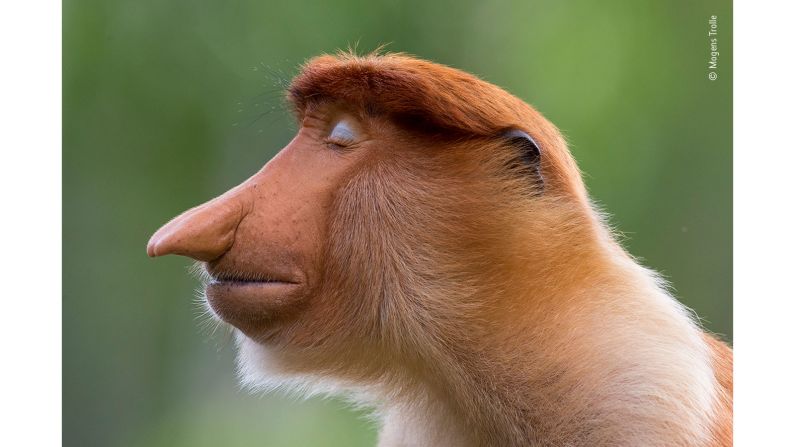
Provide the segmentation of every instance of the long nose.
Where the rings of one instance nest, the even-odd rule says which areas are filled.
[[[201,261],[211,261],[218,258],[229,250],[234,242],[237,227],[250,209],[244,194],[233,190],[204,204],[189,210],[176,217],[159,229],[150,239],[147,246],[147,254],[152,257],[174,254],[186,256]]]

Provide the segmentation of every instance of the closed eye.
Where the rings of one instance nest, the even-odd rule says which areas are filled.
[[[357,141],[357,134],[350,123],[345,120],[341,120],[335,124],[325,141],[329,145],[333,147],[339,147],[343,148],[349,146]]]

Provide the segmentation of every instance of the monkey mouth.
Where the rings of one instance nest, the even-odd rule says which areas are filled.
[[[267,275],[255,276],[243,276],[224,274],[214,274],[210,272],[210,279],[205,288],[205,295],[209,304],[213,310],[221,319],[251,336],[268,327],[270,322],[289,313],[302,301],[304,287],[301,282],[283,277],[275,277]]]
[[[272,284],[276,285],[283,284],[298,284],[298,282],[292,280],[276,278],[266,275],[246,276],[223,273],[216,274],[210,273],[210,280],[209,284],[251,285],[262,284]]]

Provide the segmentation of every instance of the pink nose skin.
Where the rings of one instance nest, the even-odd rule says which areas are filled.
[[[235,235],[238,226],[247,213],[248,208],[243,200],[238,195],[225,194],[217,198],[187,211],[176,217],[159,229],[150,239],[147,246],[147,254],[152,257],[174,254],[186,256],[196,260],[208,262],[217,259],[229,250],[234,243]]]

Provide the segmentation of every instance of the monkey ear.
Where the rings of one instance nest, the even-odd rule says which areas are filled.
[[[517,129],[511,129],[503,133],[502,137],[511,145],[518,148],[521,152],[521,160],[529,171],[533,178],[535,185],[539,190],[543,190],[544,184],[544,180],[541,171],[541,149],[534,139],[529,134]]]

